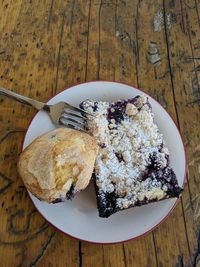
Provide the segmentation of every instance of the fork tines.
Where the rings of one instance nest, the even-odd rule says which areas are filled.
[[[82,131],[86,132],[85,127],[84,128],[86,120],[91,119],[95,116],[94,115],[81,109],[70,105],[71,104],[65,103],[64,108],[61,113],[60,115],[59,122],[64,125],[68,127],[74,128]]]
[[[79,113],[81,112],[75,112],[70,110],[64,109],[62,113],[61,112],[60,120],[59,118],[60,123],[66,126],[74,128],[80,130],[84,131],[85,120],[86,118]]]
[[[69,104],[66,105],[64,110],[68,109],[69,111],[73,111],[72,110],[76,112],[81,113],[83,115],[89,115],[93,117],[95,117],[95,115],[84,110],[83,109],[72,106]]]

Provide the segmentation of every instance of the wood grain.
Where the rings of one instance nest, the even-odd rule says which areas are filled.
[[[45,101],[63,88],[81,82],[101,79],[114,80],[128,83],[140,88],[154,97],[167,109],[181,130],[187,153],[187,177],[184,193],[173,213],[158,229],[140,239],[121,244],[106,246],[83,243],[54,231],[35,210],[17,173],[16,166],[25,130],[35,110],[0,96],[0,214],[1,218],[0,229],[0,261],[2,266],[87,266],[138,267],[199,266],[200,262],[200,200],[199,196],[200,182],[200,58],[200,0],[140,0],[136,1],[126,0],[46,0],[42,1],[0,0],[0,85],[12,89],[17,92]]]

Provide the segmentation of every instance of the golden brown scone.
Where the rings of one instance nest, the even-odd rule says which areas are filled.
[[[87,187],[92,174],[96,157],[98,150],[98,146],[94,137],[82,132],[66,128],[60,128],[44,134],[36,139],[21,153],[18,164],[18,170],[28,190],[33,193],[36,197],[49,203],[64,200],[73,190],[73,194]]]

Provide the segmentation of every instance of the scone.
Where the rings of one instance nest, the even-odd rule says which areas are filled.
[[[131,207],[140,206],[148,203],[179,196],[182,190],[179,186],[177,178],[170,164],[169,152],[165,144],[164,139],[153,119],[154,117],[150,103],[145,95],[141,95],[130,99],[122,100],[112,103],[88,100],[84,101],[80,106],[84,110],[95,115],[94,119],[89,118],[86,124],[87,129],[98,141],[100,147],[95,164],[94,177],[97,199],[97,204],[100,217],[108,217],[114,213]]]
[[[27,189],[39,199],[52,203],[60,202],[67,198],[71,198],[77,192],[86,188],[92,175],[94,164],[98,150],[98,146],[95,140],[95,138],[86,133],[66,128],[60,128],[44,134],[36,139],[21,153],[18,164],[18,171],[24,182]]]

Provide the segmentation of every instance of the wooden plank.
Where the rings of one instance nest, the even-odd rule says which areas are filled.
[[[117,245],[108,245],[103,246],[103,250],[104,266],[109,266],[120,267],[127,266],[126,263],[126,258],[124,250],[123,245],[119,244]]]
[[[82,255],[82,259],[81,266],[93,267],[94,266],[98,267],[107,266],[112,267],[110,266],[117,267],[121,267],[126,266],[126,261],[124,252],[123,247],[121,244],[115,245],[98,245],[94,244],[82,243],[81,245],[82,247],[82,251],[81,249]]]
[[[0,119],[1,133],[0,146],[1,144],[0,159],[1,164],[0,171],[0,202],[2,207],[0,211],[1,219],[0,257],[1,263],[5,266],[35,266],[41,261],[42,265],[48,266],[49,259],[53,265],[68,261],[68,266],[77,266],[79,263],[79,242],[73,239],[60,235],[56,236],[55,232],[35,210],[27,195],[26,191],[21,180],[17,175],[16,164],[25,128],[26,128],[31,117],[34,113],[33,109],[24,106],[11,100],[1,97],[1,114]],[[13,89],[18,92],[38,99],[44,101],[54,93],[58,87],[62,86],[58,79],[59,57],[62,39],[64,19],[71,20],[72,1],[51,1],[27,1],[22,3],[22,1],[4,1],[0,16],[4,18],[3,23],[1,23],[0,56],[0,68],[1,86]],[[57,248],[57,242],[67,251]],[[67,39],[68,35],[63,37]]]
[[[92,1],[91,5],[89,23],[88,57],[87,72],[86,80],[102,79],[123,81],[132,84],[137,84],[137,70],[135,64],[137,60],[137,52],[136,33],[134,28],[137,8],[135,3],[132,1],[109,1]],[[94,257],[96,258],[96,263],[102,256],[104,260],[99,262],[105,266],[146,266],[148,258],[148,266],[155,266],[156,262],[153,239],[152,235],[150,235],[145,237],[142,241],[132,242],[125,245],[121,245],[103,246],[103,252],[101,246],[91,246],[84,243],[82,244],[83,250],[83,266],[94,266]],[[96,256],[91,257],[91,256],[91,251]],[[143,257],[144,254],[148,256]]]
[[[55,267],[66,266],[64,267],[80,266],[79,260],[79,256],[77,252],[77,240],[68,237],[62,233],[57,233],[54,241],[51,246],[49,246],[44,257],[41,258],[37,266],[46,267],[52,266]]]
[[[128,242],[124,244],[125,257],[126,267],[149,266],[158,266],[157,261],[156,251],[152,234],[149,234],[149,235],[141,237],[139,239]]]
[[[102,245],[95,245],[87,243],[83,243],[82,241],[81,248],[82,257],[81,266],[86,267],[91,267],[95,266],[96,267],[100,267],[104,266],[104,262],[103,249]]]
[[[88,31],[87,50],[86,48],[87,54],[86,68],[85,79],[87,81],[94,80],[98,80],[99,78],[99,27],[98,22],[100,11],[100,2],[96,1],[90,1],[88,19]],[[81,244],[81,260],[82,258],[81,265],[84,267],[94,267],[92,266],[100,267],[105,266],[104,263],[104,253],[103,246],[101,245],[94,245],[83,242]]]
[[[200,138],[199,133],[199,118],[200,112],[199,105],[200,101],[199,78],[199,72],[198,67],[200,62],[198,59],[199,55],[200,57],[198,44],[200,43],[199,26],[199,20],[198,5],[197,1],[185,2],[181,0],[176,3],[177,16],[177,22],[171,30],[167,32],[168,42],[172,45],[169,45],[169,53],[171,68],[173,72],[174,93],[177,105],[178,120],[185,142],[188,161],[188,169],[187,178],[188,194],[185,190],[183,197],[183,203],[185,214],[185,223],[187,227],[187,232],[191,253],[191,263],[195,265],[199,264],[197,245],[199,241],[199,227],[200,223],[199,212],[199,181],[200,177],[199,166],[199,142]],[[172,12],[172,8],[166,0],[165,6],[166,12]],[[177,38],[181,41],[176,42]]]
[[[26,126],[30,117],[33,112],[30,108],[23,107],[19,104],[5,98],[1,98],[1,143],[0,157],[1,165],[0,173],[1,181],[1,211],[1,228],[0,253],[1,261],[4,266],[26,266],[33,261],[37,261],[38,255],[45,250],[45,243],[52,241],[53,233],[46,223],[36,211],[28,198],[22,182],[16,174],[16,166],[18,154],[20,150],[20,145],[24,134],[23,130]],[[20,24],[26,21],[30,28],[32,21],[26,11],[25,6],[21,7],[21,1],[4,1],[1,10],[1,15],[4,19],[1,23],[1,45],[0,68],[1,86],[12,87],[17,91],[28,94],[31,89],[31,83],[29,80],[34,79],[29,76],[34,62],[30,61],[32,55],[27,53],[28,46],[31,42],[29,33],[24,34],[24,25]],[[44,15],[41,11],[40,13],[44,18]]]
[[[58,64],[57,76],[56,78],[58,83],[56,90],[64,87],[73,85],[77,83],[84,82],[85,80],[87,53],[88,27],[88,17],[90,4],[88,0],[80,1],[70,1],[70,6],[66,6],[65,14],[63,19],[62,34],[62,39],[60,45]]]
[[[162,1],[154,1],[152,6],[151,1],[141,2],[139,7],[138,24],[139,63],[138,65],[139,83],[140,87],[145,89],[149,93],[154,96],[156,96],[159,101],[170,113],[175,120],[176,118],[176,113],[175,104],[176,104],[173,93],[173,86],[170,74],[168,52],[168,46],[165,34],[166,27],[172,28],[175,24],[173,20],[173,14],[164,14]],[[183,213],[181,202],[179,204],[169,219],[156,230],[154,232],[158,266],[174,266],[179,262],[180,258],[183,260],[184,264],[188,264],[190,257],[190,252],[186,226],[184,222],[184,211]],[[166,26],[164,17],[165,16],[171,19],[170,25]],[[178,46],[178,36],[176,36],[176,43]],[[144,20],[144,14],[149,14]],[[178,9],[174,8],[174,12],[178,12]],[[181,258],[184,254],[184,259]],[[174,244],[171,246],[168,244]]]

